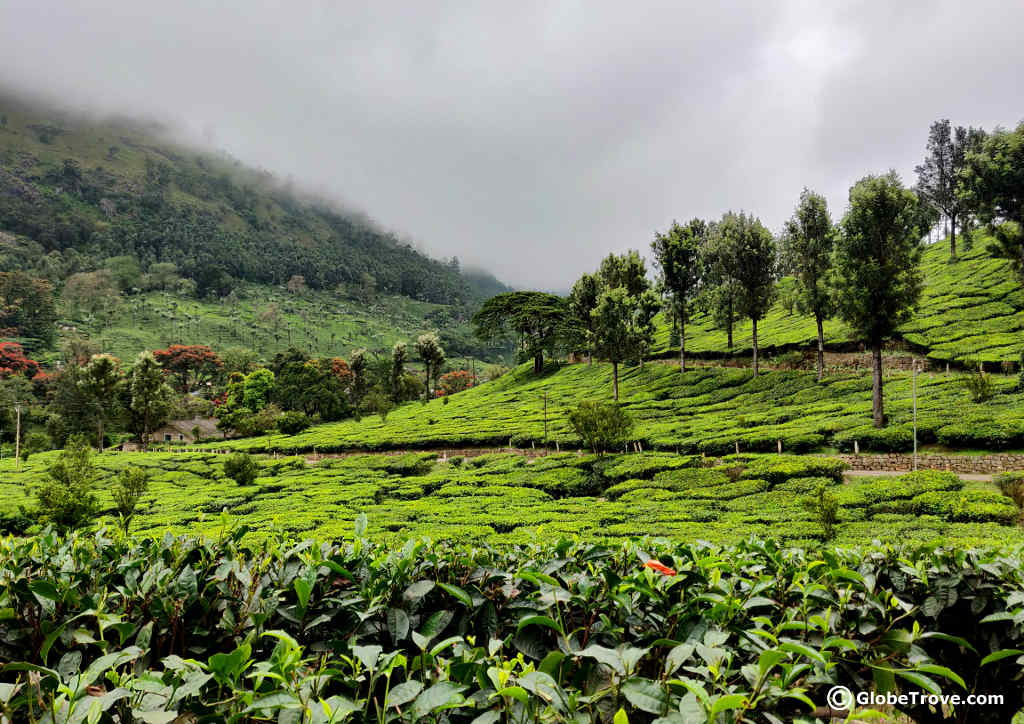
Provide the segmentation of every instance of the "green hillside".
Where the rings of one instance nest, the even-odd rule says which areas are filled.
[[[60,331],[60,339],[83,334],[101,349],[127,361],[143,350],[163,348],[175,343],[209,345],[219,351],[235,346],[258,350],[261,357],[268,360],[289,347],[299,348],[314,357],[347,356],[351,350],[361,347],[385,354],[397,340],[407,342],[426,331],[437,329],[452,364],[461,363],[461,358],[495,359],[507,351],[499,346],[483,344],[473,336],[465,311],[448,305],[419,301],[398,295],[375,295],[371,300],[332,290],[310,290],[299,296],[275,286],[239,283],[232,299],[198,299],[178,293],[153,291],[130,296],[105,320],[65,318],[64,325],[73,328]],[[59,359],[59,351],[36,355],[41,362]]]
[[[70,273],[94,269],[102,258],[123,255],[135,256],[144,270],[154,262],[175,263],[183,276],[193,279],[201,296],[209,292],[224,295],[235,280],[281,285],[297,274],[313,289],[332,289],[339,285],[369,285],[379,292],[444,304],[465,303],[506,289],[491,276],[477,271],[463,276],[456,260],[432,260],[389,233],[381,232],[362,216],[341,210],[327,201],[301,195],[266,172],[249,169],[228,156],[197,150],[175,141],[169,130],[157,124],[120,119],[86,118],[0,93],[0,230],[12,234],[0,250],[6,268],[20,268],[57,280]]]
[[[1012,273],[1006,260],[992,258],[985,250],[986,240],[978,237],[970,250],[963,251],[955,263],[949,260],[948,244],[941,242],[928,246],[923,254],[924,291],[913,319],[901,328],[902,337],[912,348],[936,360],[963,361],[968,359],[982,362],[1018,361],[1024,349],[1024,289]],[[785,307],[785,279],[778,299],[758,328],[761,350],[768,352],[816,346],[816,330],[813,318],[792,312]],[[687,325],[686,350],[698,356],[721,357],[729,354],[726,331],[715,328],[708,316],[699,315]],[[834,350],[856,349],[856,342],[844,323],[829,319],[824,326],[826,348]],[[749,355],[752,349],[750,321],[744,320],[734,326],[732,354]],[[678,348],[669,348],[670,329],[661,316],[654,350],[655,354],[666,356],[678,353]]]
[[[741,452],[775,450],[780,439],[785,451],[796,452],[832,447],[850,451],[856,439],[862,450],[909,450],[912,446],[912,381],[910,373],[895,372],[885,377],[885,401],[889,425],[881,430],[871,427],[871,376],[849,373],[827,377],[818,385],[813,373],[800,371],[768,371],[755,378],[749,370],[707,367],[681,374],[673,365],[649,364],[620,371],[620,402],[637,422],[632,438],[649,448],[695,453],[721,454],[733,451],[738,441]],[[545,444],[544,408],[547,395],[548,443],[576,449],[582,444],[567,422],[567,412],[584,399],[611,399],[611,364],[548,366],[546,373],[536,377],[527,364],[491,383],[425,404],[412,402],[392,412],[383,423],[378,416],[317,426],[295,436],[280,435],[229,441],[215,446],[259,451],[346,450],[490,446]],[[972,402],[961,373],[920,375],[918,379],[918,440],[957,448],[1024,449],[1024,393],[1016,391],[1017,376],[993,375],[996,396],[984,403]]]

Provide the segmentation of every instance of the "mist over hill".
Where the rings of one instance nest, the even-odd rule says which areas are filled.
[[[0,91],[0,231],[5,232],[0,249],[4,269],[21,269],[57,282],[74,273],[93,270],[105,258],[127,256],[137,260],[142,271],[157,263],[174,263],[180,276],[194,281],[198,296],[229,294],[235,280],[280,285],[298,275],[314,290],[352,285],[429,302],[466,306],[508,288],[483,269],[464,273],[457,259],[432,259],[407,240],[337,202],[304,190],[296,180],[281,181],[265,171],[249,168],[225,154],[200,149],[160,120],[97,116],[58,108]]]

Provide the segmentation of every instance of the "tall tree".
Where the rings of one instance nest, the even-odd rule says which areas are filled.
[[[152,351],[157,362],[178,382],[178,390],[188,393],[204,382],[210,381],[223,365],[222,361],[210,347],[205,345],[185,345],[175,344],[165,349]]]
[[[368,372],[367,351],[365,348],[357,348],[351,352],[349,362],[353,377],[349,393],[349,399],[354,409],[358,409],[369,388]]]
[[[152,431],[162,423],[171,409],[174,393],[164,380],[163,370],[150,352],[142,352],[133,364],[128,375],[128,388],[130,395],[129,409],[134,427],[144,448],[148,447]]]
[[[969,154],[960,187],[961,197],[987,226],[994,239],[988,250],[996,256],[1009,259],[1014,270],[1024,282],[1024,121],[1012,131],[998,129],[984,139],[977,151]]]
[[[408,360],[408,352],[406,343],[402,342],[396,342],[392,349],[392,354],[390,372],[391,400],[396,403],[401,401],[402,382],[405,375],[405,365]]]
[[[834,244],[834,230],[824,197],[805,188],[792,217],[785,223],[782,238],[784,264],[796,279],[796,307],[801,314],[811,314],[815,318],[817,330],[817,381],[821,381],[823,373],[824,354],[823,335],[823,321],[834,313],[834,296],[829,284]]]
[[[22,272],[0,272],[0,331],[0,336],[35,337],[49,344],[53,339],[56,316],[54,304],[53,285],[47,280],[33,278]]]
[[[436,333],[431,332],[418,336],[415,346],[417,353],[424,365],[426,374],[425,381],[425,398],[429,400],[431,388],[430,382],[439,375],[441,366],[446,360],[445,352]]]
[[[613,367],[613,398],[617,401],[619,396],[618,373],[618,364],[642,352],[644,341],[648,339],[653,329],[652,321],[659,305],[656,297],[649,289],[638,295],[630,295],[626,286],[603,289],[592,315],[594,322],[593,349],[598,356],[611,362]]]
[[[486,342],[515,335],[521,355],[533,358],[535,374],[542,372],[544,353],[553,354],[561,338],[566,316],[566,301],[553,294],[530,291],[516,291],[497,295],[487,300],[473,318],[475,336]]]
[[[675,317],[678,322],[680,335],[679,360],[680,372],[685,372],[685,325],[688,320],[701,288],[703,266],[701,256],[708,229],[706,221],[694,218],[684,226],[674,222],[667,233],[657,232],[651,246],[661,273],[661,283]]]
[[[597,274],[601,284],[606,290],[619,287],[625,288],[628,295],[637,297],[650,288],[650,282],[647,277],[645,264],[643,259],[636,250],[630,250],[622,255],[610,254],[602,260]]]
[[[731,352],[733,348],[733,330],[737,315],[736,301],[739,291],[737,283],[727,272],[725,264],[729,251],[724,245],[724,239],[717,232],[718,222],[710,222],[701,253],[702,274],[703,282],[696,306],[702,311],[710,315],[714,326],[725,331],[727,336],[727,348]]]
[[[977,146],[983,133],[977,129],[960,127],[952,128],[949,119],[943,119],[933,123],[930,127],[926,149],[927,153],[924,163],[915,168],[918,178],[917,190],[925,201],[943,213],[950,222],[950,258],[955,259],[957,255],[956,242],[957,224],[963,210],[963,199],[956,193],[958,179],[964,168],[968,151]]]
[[[68,307],[69,313],[77,317],[81,315],[92,316],[104,323],[121,302],[119,290],[109,270],[102,269],[94,272],[82,272],[71,275],[67,280],[61,297]]]
[[[592,366],[593,354],[591,345],[594,331],[594,321],[591,315],[596,306],[601,290],[601,282],[596,274],[583,274],[575,283],[567,299],[567,304],[570,326],[573,331],[572,337],[574,343],[586,348],[588,366]]]
[[[753,368],[755,377],[759,372],[758,323],[766,314],[774,298],[777,260],[775,240],[771,233],[753,216],[729,212],[725,214],[715,230],[720,239],[721,261],[725,275],[735,282],[735,305],[738,312],[752,320]]]
[[[873,420],[876,427],[884,426],[881,349],[883,341],[892,336],[897,327],[908,319],[920,296],[923,282],[920,264],[922,250],[921,239],[926,230],[921,229],[917,196],[905,188],[894,170],[885,175],[864,177],[850,189],[849,208],[842,221],[841,230],[835,245],[838,313],[871,348],[873,360]]]
[[[97,426],[97,448],[101,453],[104,448],[104,427],[106,420],[116,414],[118,397],[117,392],[122,380],[119,360],[108,354],[100,354],[94,356],[82,370],[78,380],[79,385],[93,407]]]
[[[631,299],[634,308],[630,318],[630,336],[631,354],[637,358],[639,365],[642,369],[645,353],[653,342],[654,327],[652,319],[660,307],[656,296],[651,291],[651,283],[647,276],[646,264],[637,250],[630,250],[622,255],[610,254],[601,261],[597,274],[602,290],[622,288]]]

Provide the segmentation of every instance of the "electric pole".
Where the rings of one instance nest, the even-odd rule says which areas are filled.
[[[15,463],[16,471],[20,471],[20,425],[21,403],[16,402],[14,406],[16,413],[16,424],[15,447]]]

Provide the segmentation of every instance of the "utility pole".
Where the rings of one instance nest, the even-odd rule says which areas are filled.
[[[16,402],[14,406],[16,411],[15,459],[15,463],[16,471],[20,471],[20,425],[21,403]]]
[[[914,454],[913,467],[914,471],[918,471],[918,454],[917,431],[917,387],[918,363],[914,359],[913,366],[913,456]]]

